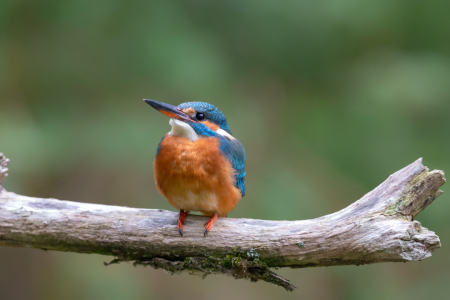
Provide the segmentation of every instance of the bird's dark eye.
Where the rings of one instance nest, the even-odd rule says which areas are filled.
[[[196,115],[196,119],[200,121],[204,120],[205,119],[205,115],[202,113],[197,113]]]

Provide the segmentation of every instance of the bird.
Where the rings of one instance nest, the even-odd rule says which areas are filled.
[[[153,165],[156,186],[161,195],[167,199],[170,205],[179,210],[178,227],[179,234],[183,237],[183,226],[189,213],[193,211],[199,211],[202,215],[211,217],[205,224],[204,237],[208,234],[218,217],[225,217],[234,209],[238,202],[245,194],[245,169],[246,153],[242,144],[232,135],[224,115],[219,109],[209,103],[201,102],[187,102],[176,106],[148,99],[143,100],[148,104],[170,118],[171,130],[162,139],[157,148],[156,155]]]

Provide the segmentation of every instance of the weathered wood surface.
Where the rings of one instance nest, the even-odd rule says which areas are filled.
[[[184,236],[180,237],[177,226],[178,213],[163,210],[128,208],[21,196],[1,188],[4,176],[7,172],[5,158],[0,158],[0,246],[28,247],[51,250],[109,255],[118,258],[112,262],[130,261],[174,272],[186,270],[204,275],[220,272],[240,278],[268,281],[292,290],[294,286],[268,269],[272,267],[289,267],[296,268],[320,266],[355,265],[383,262],[420,261],[430,256],[433,250],[440,247],[440,241],[435,233],[423,227],[413,218],[443,192],[438,188],[445,183],[444,173],[438,170],[428,171],[420,159],[392,175],[379,186],[354,203],[338,212],[315,219],[298,221],[271,221],[248,219],[219,218],[207,237],[203,238],[204,224],[207,218],[200,216],[188,216]]]

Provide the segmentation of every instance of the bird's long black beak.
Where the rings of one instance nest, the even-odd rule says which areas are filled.
[[[145,102],[160,112],[167,116],[171,118],[174,118],[183,121],[193,121],[188,114],[184,113],[182,110],[175,106],[168,104],[152,100],[146,99],[144,99]]]

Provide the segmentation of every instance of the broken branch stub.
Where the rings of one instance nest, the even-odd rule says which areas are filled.
[[[7,175],[8,177],[8,169],[9,159],[6,158],[3,154],[4,153],[0,153],[0,192],[3,188],[3,183],[6,177]]]

